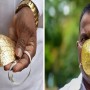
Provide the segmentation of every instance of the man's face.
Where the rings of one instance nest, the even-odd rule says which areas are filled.
[[[88,12],[84,14],[81,20],[80,27],[79,39],[78,44],[79,60],[79,65],[81,62],[81,52],[83,44],[86,40],[90,39],[90,12],[89,14]],[[84,71],[82,67],[82,65],[80,65],[81,72],[83,73],[84,80],[85,78],[88,82],[89,84],[90,82],[90,77],[87,76]]]

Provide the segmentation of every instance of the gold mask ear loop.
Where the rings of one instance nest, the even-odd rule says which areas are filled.
[[[18,62],[14,61],[10,68],[8,72],[8,76],[9,80],[14,84],[12,85],[20,85],[25,82],[25,80],[29,77],[31,70],[31,66],[30,64],[30,69],[28,75],[25,77],[27,78],[25,78],[20,82],[15,80],[15,78],[13,76],[13,72],[11,71],[12,69],[17,63]],[[26,51],[23,52],[29,57],[30,61],[31,64],[31,55]]]

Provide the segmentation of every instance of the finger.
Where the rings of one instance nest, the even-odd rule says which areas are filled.
[[[35,36],[30,38],[27,45],[25,49],[25,51],[28,51],[31,56],[31,57],[35,57],[34,56],[36,52],[36,34]]]
[[[26,54],[25,54],[21,57],[23,58],[19,60],[17,64],[13,69],[14,72],[18,72],[23,70],[24,68],[28,67],[28,66],[30,63],[30,59],[28,55]],[[25,49],[25,51],[26,51],[30,54],[31,58],[35,55],[36,49],[36,36],[35,36],[31,38],[30,37],[28,44]]]
[[[12,63],[7,64],[9,65],[4,66],[4,69],[5,71],[9,70],[12,64]]]
[[[21,33],[19,37],[18,35],[18,40],[16,46],[15,53],[17,57],[21,58],[23,54],[23,52],[25,49],[27,43],[30,36],[30,32],[29,34],[26,29],[25,33],[22,29],[22,33]]]
[[[14,72],[18,72],[23,70],[24,68],[28,67],[28,66],[30,63],[30,59],[28,55],[26,54],[25,53],[22,57],[22,59],[18,60],[17,66],[16,64],[15,67],[13,69]],[[34,56],[36,48],[35,48],[32,46],[26,46],[26,47],[25,51],[26,49],[29,54],[30,54],[31,58],[33,57],[31,56]]]
[[[25,51],[27,51],[31,56],[31,58],[33,58],[36,52],[36,46],[35,48],[32,44],[31,46],[26,46]]]
[[[4,66],[4,70],[7,71],[9,70],[13,62],[10,63]],[[18,62],[18,60],[15,61]]]
[[[28,66],[30,62],[29,57],[25,54],[24,54],[22,59],[19,60],[17,64],[13,67],[13,72],[20,72],[21,71]]]

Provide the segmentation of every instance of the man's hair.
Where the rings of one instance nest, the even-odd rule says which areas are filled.
[[[81,20],[84,14],[88,12],[90,12],[90,4],[87,4],[86,7],[85,6],[81,14],[80,21],[81,23]],[[80,24],[79,26],[79,31],[80,29]]]

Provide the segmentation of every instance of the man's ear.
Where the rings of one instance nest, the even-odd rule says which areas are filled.
[[[79,41],[76,42],[77,48],[79,45]]]

